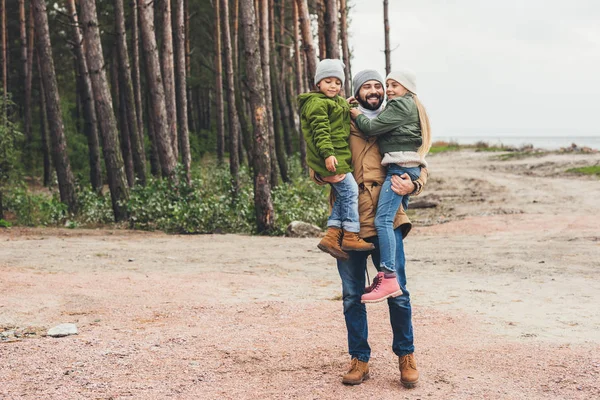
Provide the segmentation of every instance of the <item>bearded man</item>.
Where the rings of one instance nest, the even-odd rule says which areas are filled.
[[[337,260],[338,271],[342,281],[343,307],[348,336],[348,347],[351,358],[350,370],[343,376],[342,383],[356,386],[369,378],[369,362],[371,351],[368,341],[368,328],[366,308],[360,299],[363,293],[377,285],[377,276],[370,288],[365,288],[365,273],[369,253],[375,266],[379,266],[379,251],[378,240],[374,222],[380,190],[386,175],[385,167],[381,165],[381,156],[375,137],[365,137],[352,122],[351,132],[349,141],[352,154],[353,175],[359,187],[359,197],[360,235],[363,239],[375,245],[375,250],[368,252],[348,252],[348,260]],[[406,288],[405,259],[403,241],[413,226],[401,206],[395,218],[394,225],[397,246],[396,251],[396,275],[403,294],[397,297],[388,299],[388,304],[393,335],[392,350],[398,357],[402,384],[408,388],[414,387],[419,379],[414,353],[411,302],[409,292]],[[384,81],[380,74],[373,70],[363,70],[353,78],[354,96],[362,113],[370,119],[374,118],[382,111],[384,96]],[[396,194],[414,196],[420,193],[427,180],[428,175],[427,170],[423,168],[419,179],[413,182],[408,175],[395,176],[392,181],[392,189]],[[334,182],[342,177],[336,176],[324,178],[312,174],[316,181]]]

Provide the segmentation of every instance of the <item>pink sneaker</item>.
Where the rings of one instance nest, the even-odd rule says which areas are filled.
[[[361,297],[361,303],[375,303],[380,302],[390,297],[398,297],[403,293],[398,283],[397,278],[395,273],[387,274],[383,274],[383,279],[379,279],[375,287],[368,293],[363,294]]]
[[[366,287],[365,286],[364,293],[370,293],[377,285],[378,281],[382,280],[384,276],[384,272],[378,272],[376,276],[374,277],[371,285]]]

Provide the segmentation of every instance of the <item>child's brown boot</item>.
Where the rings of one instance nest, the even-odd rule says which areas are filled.
[[[346,261],[349,259],[349,255],[343,251],[341,247],[342,237],[343,232],[341,228],[332,227],[328,227],[327,232],[325,236],[320,242],[317,247],[321,250],[331,255],[337,259],[344,261]]]
[[[369,251],[375,249],[374,245],[365,241],[356,233],[352,232],[344,231],[343,234],[343,238],[341,248],[345,251]]]

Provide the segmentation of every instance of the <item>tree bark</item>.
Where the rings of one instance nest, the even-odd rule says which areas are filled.
[[[129,188],[134,186],[135,181],[134,170],[128,126],[127,121],[126,105],[124,104],[123,89],[119,72],[118,61],[118,56],[116,47],[115,47],[112,54],[111,71],[113,108],[119,114],[116,115],[117,129],[120,135],[120,144],[125,170],[125,174]]]
[[[308,9],[307,0],[295,0],[297,4],[299,13],[299,21],[301,29],[302,39],[306,63],[306,76],[309,83],[309,88],[313,90],[314,86],[313,79],[316,73],[316,64],[317,58],[313,42]]]
[[[168,127],[165,95],[154,28],[154,10],[153,8],[154,0],[138,0],[139,12],[145,63],[146,65],[146,83],[148,90],[150,101],[150,110],[153,127],[155,141],[161,166],[162,176],[171,179],[176,179],[175,173],[176,159],[173,151],[172,138]]]
[[[71,16],[71,21],[73,25],[73,46],[79,74],[81,86],[80,98],[83,106],[84,130],[88,143],[88,147],[90,170],[90,180],[93,190],[97,193],[102,193],[102,176],[96,111],[95,109],[93,91],[87,64],[83,49],[83,41],[79,26],[78,16],[76,10],[75,0],[67,0],[67,7],[68,11]]]
[[[115,116],[112,105],[112,101],[106,77],[105,65],[98,24],[95,0],[87,0],[80,3],[81,21],[86,49],[86,58],[90,75],[102,143],[105,164],[115,220],[120,221],[127,218],[126,203],[129,197],[129,192],[126,181],[123,160],[121,154]]]
[[[348,26],[347,19],[348,13],[347,4],[347,0],[340,0],[340,32],[342,52],[342,57],[345,68],[344,67],[345,77],[344,88],[347,96],[351,96],[353,93],[351,89],[352,78],[351,74],[350,55],[348,41]]]
[[[189,4],[189,0],[184,0],[185,22],[185,40],[186,62],[186,77],[189,79],[191,76],[191,57],[190,34],[190,25]],[[188,126],[191,126],[192,131],[197,134],[199,129],[197,117],[195,114],[194,99],[192,87],[186,82],[187,97],[188,107],[188,112],[189,122]]]
[[[295,69],[296,85],[296,94],[299,94],[305,92],[304,83],[303,72],[302,57],[300,51],[300,31],[299,12],[298,1],[292,0],[293,6],[293,25],[294,23],[293,34],[294,58]]]
[[[40,66],[39,56],[36,51],[38,68],[39,90],[40,124],[42,146],[43,162],[43,183],[45,187],[49,187],[51,184],[52,176],[51,153],[48,122],[46,109],[45,94],[41,69]]]
[[[191,179],[191,159],[187,112],[188,108],[187,101],[186,56],[186,50],[185,13],[184,0],[175,0],[175,17],[176,25],[175,30],[176,34],[175,39],[176,69],[176,87],[177,107],[176,109],[178,121],[177,125],[179,142],[182,156],[182,161],[188,183]]]
[[[23,125],[25,137],[25,159],[26,169],[30,171],[32,158],[31,151],[31,147],[33,140],[31,124],[32,123],[31,108],[31,102],[30,104],[31,94],[26,93],[28,89],[31,90],[31,86],[27,87],[27,83],[30,79],[28,75],[30,70],[29,65],[31,61],[28,56],[27,28],[26,21],[25,0],[19,0],[19,20],[21,48],[22,76],[25,83],[25,96],[26,100],[23,105]]]
[[[64,129],[58,89],[53,60],[45,1],[41,0],[32,0],[31,5],[34,9],[34,18],[36,27],[37,43],[37,49],[39,56],[39,64],[46,96],[46,110],[48,118],[50,136],[52,144],[52,156],[57,174],[61,201],[68,205],[69,212],[77,213],[77,203],[74,178],[67,155],[67,144]]]
[[[220,7],[220,0],[214,0],[215,22],[215,61],[215,88],[217,119],[217,159],[219,164],[223,164],[224,155],[225,138],[224,130],[225,132],[223,86],[222,65],[222,49]]]
[[[279,64],[274,63],[277,73],[275,76],[274,84],[278,91],[278,104],[283,127],[283,141],[286,155],[286,159],[292,156],[293,151],[291,137],[295,132],[295,126],[290,124],[290,120],[289,109],[286,104],[287,98],[285,94],[287,83],[290,79],[288,72],[289,50],[286,42],[285,33],[285,0],[279,0],[279,32],[278,37],[279,49]],[[275,49],[275,42],[271,45]]]
[[[325,4],[325,0],[316,0],[317,12],[317,25],[318,29],[317,33],[318,37],[319,53],[319,59],[322,60],[328,58],[327,49],[327,43],[325,21],[326,8]]]
[[[244,42],[244,49],[248,89],[250,96],[250,102],[253,127],[254,147],[253,158],[254,195],[257,229],[258,233],[270,233],[274,227],[274,213],[271,195],[270,176],[270,163],[266,109],[267,105],[265,101],[263,77],[256,28],[256,19],[252,0],[240,0],[240,11]]]
[[[174,68],[173,45],[171,0],[161,0],[162,10],[162,50],[161,54],[162,58],[162,68],[166,107],[168,122],[168,127],[171,138],[174,156],[177,161],[179,154],[178,146],[177,111]]]
[[[391,72],[390,48],[390,43],[389,34],[390,30],[389,23],[388,0],[383,0],[384,16],[384,24],[385,44],[385,48],[384,52],[385,56],[385,60],[386,76]]]
[[[220,0],[222,11],[223,41],[223,46],[225,62],[226,76],[226,87],[228,107],[229,135],[230,171],[232,179],[233,189],[234,194],[236,198],[239,190],[239,157],[238,148],[240,133],[240,126],[236,107],[235,94],[234,69],[231,39],[229,27],[229,9],[228,0]]]
[[[154,121],[152,112],[150,111],[151,107],[150,100],[147,96],[144,104],[146,108],[145,116],[146,115],[148,119],[147,125],[148,127],[148,134],[150,141],[150,155],[151,173],[154,177],[161,178],[161,169],[160,158],[158,153],[158,149],[156,141],[156,137],[154,131]]]
[[[337,0],[325,0],[325,39],[327,58],[335,59],[339,59],[338,20],[338,7]]]
[[[267,105],[267,122],[269,138],[269,146],[271,166],[271,186],[274,187],[278,185],[278,165],[276,152],[275,139],[274,122],[272,106],[273,103],[272,98],[270,64],[269,28],[269,15],[268,0],[259,0],[259,10],[260,20],[259,24],[261,65],[262,69],[265,92],[265,101]]]
[[[144,120],[143,113],[144,107],[142,99],[141,77],[140,68],[140,54],[139,50],[140,46],[139,31],[139,26],[138,5],[136,0],[131,0],[131,20],[132,42],[132,78],[134,91],[136,115],[138,127],[138,136],[140,140],[145,160],[144,131]]]
[[[3,79],[3,105],[2,103],[3,111],[3,122],[6,126],[8,119],[7,121],[8,104],[7,99],[8,87],[7,72],[8,66],[8,62],[7,55],[8,57],[7,45],[8,41],[7,39],[8,31],[7,33],[6,16],[7,12],[6,7],[6,0],[1,0],[1,18],[2,40],[2,73]],[[45,7],[44,10],[45,13]],[[47,16],[46,19],[47,22]]]
[[[127,137],[129,141],[135,175],[141,185],[145,186],[146,182],[146,159],[143,144],[143,135],[141,134],[136,113],[136,105],[135,96],[129,60],[125,23],[125,17],[123,0],[114,0],[115,14],[115,31],[117,43],[119,78],[122,93],[121,100],[122,113],[125,118],[124,125],[126,124],[129,135]]]

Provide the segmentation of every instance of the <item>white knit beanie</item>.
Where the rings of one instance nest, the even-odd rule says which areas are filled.
[[[391,79],[399,83],[403,86],[408,90],[414,94],[417,94],[417,89],[416,74],[412,71],[408,69],[403,69],[390,72],[386,78],[386,82]]]
[[[317,85],[323,78],[333,77],[337,78],[344,84],[345,77],[344,70],[345,66],[341,60],[337,59],[324,59],[319,62],[316,69],[316,73],[314,79],[314,84]]]

